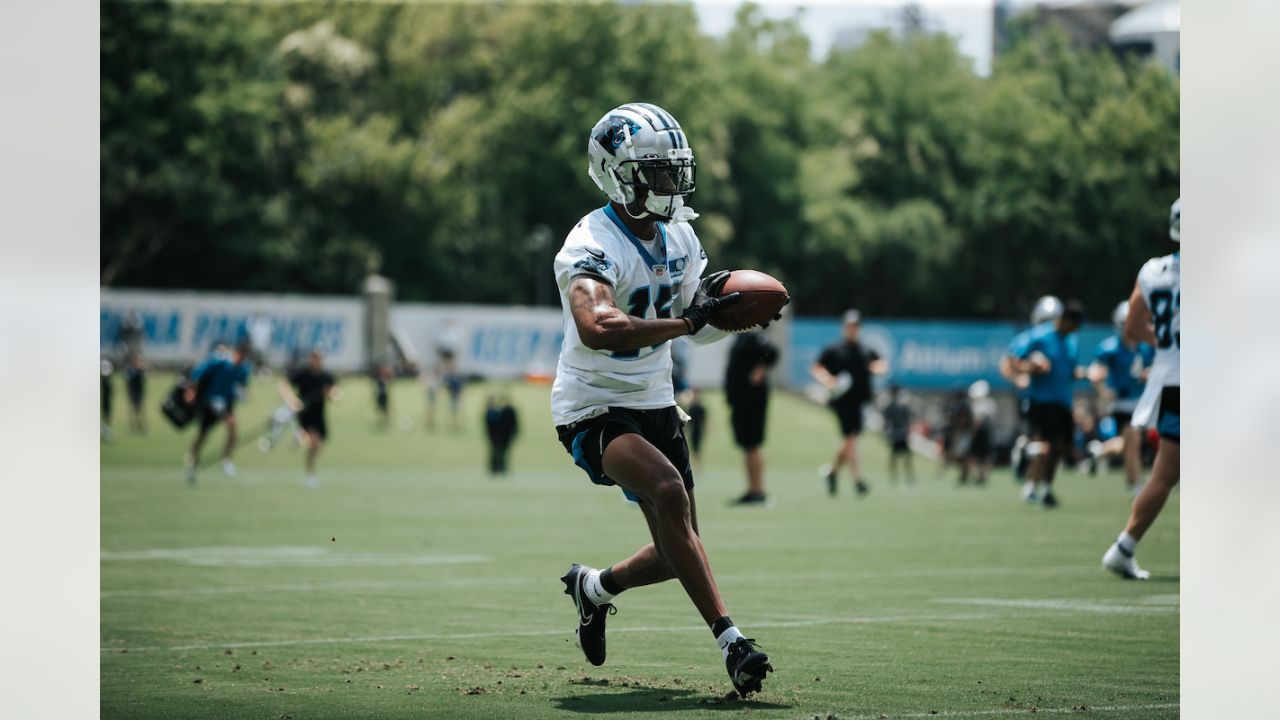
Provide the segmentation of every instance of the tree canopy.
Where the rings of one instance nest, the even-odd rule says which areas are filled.
[[[1058,32],[1027,32],[980,78],[946,35],[872,36],[860,46],[815,61],[795,20],[770,20],[747,4],[723,39],[701,35],[691,5],[595,3],[502,4],[224,3],[106,2],[101,7],[101,280],[104,285],[350,294],[372,270],[394,279],[400,299],[484,303],[555,303],[549,256],[578,218],[605,201],[585,172],[586,131],[610,108],[635,99],[660,104],[684,124],[698,161],[697,229],[716,268],[754,267],[787,283],[802,314],[832,314],[854,305],[881,316],[1015,317],[1045,292],[1084,299],[1098,318],[1128,293],[1140,262],[1167,251],[1167,211],[1179,188],[1179,91],[1177,78],[1155,65],[1075,48]]]

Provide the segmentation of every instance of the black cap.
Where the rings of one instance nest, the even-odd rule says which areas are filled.
[[[1072,298],[1065,303],[1062,315],[1063,319],[1072,320],[1078,323],[1082,323],[1085,316],[1085,307],[1081,301]]]

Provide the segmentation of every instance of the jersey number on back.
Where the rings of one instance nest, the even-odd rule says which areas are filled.
[[[651,301],[651,291],[649,286],[644,286],[635,290],[630,297],[628,315],[642,318],[646,317]],[[658,286],[657,299],[653,303],[657,318],[671,318],[672,286],[664,284]],[[618,359],[636,359],[639,355],[639,349],[613,352],[612,357]],[[659,343],[650,347],[655,349],[663,343]]]
[[[1172,325],[1173,315],[1178,309],[1180,296],[1169,289],[1159,289],[1151,292],[1152,313],[1154,329],[1158,348],[1163,349],[1168,349],[1176,345],[1180,348],[1180,332],[1174,333]]]

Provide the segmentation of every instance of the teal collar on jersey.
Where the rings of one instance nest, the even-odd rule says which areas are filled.
[[[665,268],[667,252],[666,245],[666,232],[664,223],[657,223],[659,243],[662,255],[662,260],[655,259],[648,251],[642,242],[626,224],[619,217],[611,205],[606,205],[603,209],[605,213],[615,225],[619,228],[635,247],[643,259],[649,266],[654,268],[661,267]]]

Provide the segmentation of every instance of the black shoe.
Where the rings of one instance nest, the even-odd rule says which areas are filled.
[[[731,505],[748,505],[757,504],[762,505],[766,503],[766,494],[749,492],[731,502]]]
[[[588,598],[583,587],[589,569],[575,563],[561,580],[565,585],[565,594],[573,598],[578,614],[578,625],[575,631],[578,638],[578,644],[582,649],[587,660],[596,667],[605,663],[606,655],[605,630],[606,615],[616,614],[616,608],[608,603],[597,605]]]
[[[1052,509],[1056,508],[1060,505],[1051,491],[1047,491],[1041,501],[1042,505],[1047,509]]]
[[[869,492],[869,487],[865,481],[859,479],[855,481],[855,491],[858,496],[866,496]]]
[[[754,640],[746,638],[739,638],[727,649],[726,666],[732,682],[738,693],[745,698],[749,693],[761,691],[761,683],[773,669],[766,654],[758,650]]]
[[[837,475],[830,465],[823,465],[819,470],[819,475],[826,480],[829,495],[834,496],[837,494]]]

